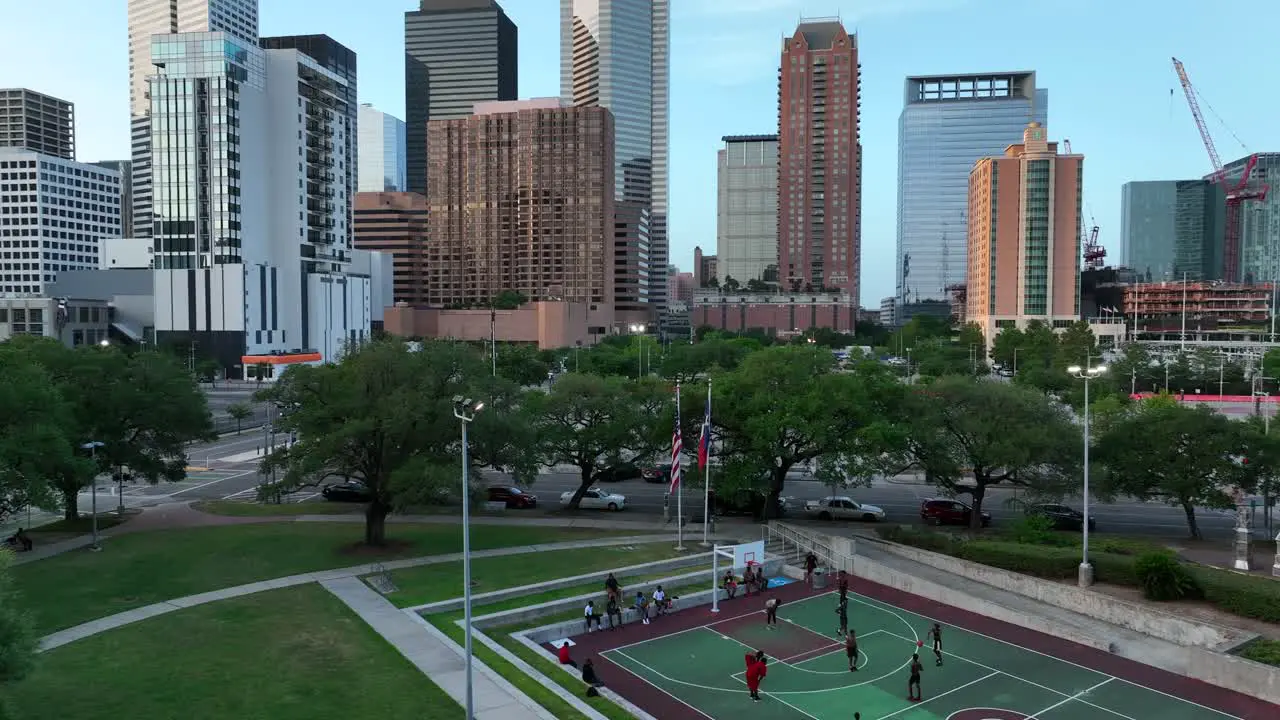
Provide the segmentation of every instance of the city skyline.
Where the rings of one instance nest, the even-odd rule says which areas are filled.
[[[864,182],[862,304],[869,307],[894,291],[896,132],[903,78],[911,75],[973,72],[991,68],[1034,67],[1038,83],[1054,89],[1054,132],[1091,158],[1085,181],[1085,214],[1101,225],[1101,240],[1115,258],[1119,254],[1121,184],[1131,180],[1196,178],[1208,173],[1208,163],[1168,62],[1173,53],[1185,61],[1198,88],[1238,136],[1258,151],[1280,142],[1268,121],[1279,101],[1254,93],[1248,80],[1215,49],[1231,42],[1239,29],[1229,18],[1189,3],[1170,13],[1166,2],[1106,6],[1112,21],[1101,25],[1088,21],[1098,2],[1064,15],[1062,4],[1028,7],[1001,1],[986,3],[914,0],[900,3],[844,3],[844,21],[858,33],[863,66]],[[670,234],[673,263],[690,270],[693,246],[714,247],[716,150],[723,135],[769,133],[776,125],[776,41],[794,28],[798,16],[836,15],[841,2],[754,2],[729,14],[725,8],[672,3],[671,189]],[[0,33],[0,44],[24,58],[24,63],[0,63],[0,86],[26,87],[75,102],[79,124],[78,156],[85,161],[129,158],[127,46],[119,41],[125,30],[125,4],[53,0],[39,7],[19,6]],[[280,0],[263,6],[260,21],[263,34],[327,32],[362,55],[361,101],[403,118],[403,16],[416,2],[373,0],[359,14],[339,2]],[[559,91],[559,32],[554,0],[530,0],[503,5],[521,31],[520,97],[552,96]],[[972,44],[967,38],[1016,9],[1022,23],[1056,28],[1049,36],[1009,34],[998,43]],[[1108,58],[1081,51],[1080,36],[1099,44],[1126,44],[1133,57],[1123,83],[1103,83],[1114,70]],[[1225,148],[1232,135],[1210,118],[1225,157],[1239,157],[1244,151]],[[1280,19],[1280,7],[1259,6],[1252,20],[1263,24]],[[62,33],[83,42],[54,47],[39,38]]]

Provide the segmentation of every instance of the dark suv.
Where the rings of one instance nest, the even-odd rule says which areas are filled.
[[[769,496],[767,492],[751,489],[739,489],[722,495],[713,490],[710,492],[712,512],[718,516],[748,516],[758,519],[763,519],[765,507]],[[780,496],[777,502],[776,517],[783,517],[787,509],[787,500]]]
[[[1055,529],[1071,531],[1082,531],[1084,524],[1084,517],[1082,513],[1068,506],[1057,504],[1046,503],[1029,506],[1025,512],[1029,515],[1034,515],[1044,517],[1052,522]],[[1094,518],[1090,518],[1088,525],[1091,532],[1097,528]]]
[[[928,524],[937,525],[952,524],[970,526],[973,509],[966,504],[958,501],[947,499],[927,499],[921,502],[920,514],[921,520]],[[991,520],[991,516],[987,511],[981,511],[981,527],[989,527]]]

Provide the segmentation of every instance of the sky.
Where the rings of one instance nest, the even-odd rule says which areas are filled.
[[[861,304],[873,308],[894,291],[897,130],[905,79],[908,75],[1033,70],[1050,95],[1048,131],[1051,139],[1070,138],[1074,151],[1085,155],[1085,222],[1098,225],[1111,260],[1118,260],[1121,185],[1130,180],[1195,179],[1209,172],[1209,161],[1172,68],[1171,57],[1179,57],[1199,91],[1209,126],[1224,162],[1252,152],[1280,151],[1280,93],[1275,92],[1274,29],[1280,26],[1280,1],[1238,0],[1232,4],[1186,0],[671,0],[670,235],[672,263],[690,271],[694,246],[714,253],[716,230],[716,152],[724,135],[777,132],[777,70],[783,37],[792,33],[800,17],[840,17],[858,37],[862,68],[863,228]],[[5,6],[0,27],[0,87],[29,87],[76,103],[77,158],[85,162],[129,157],[126,0],[0,0]],[[358,53],[360,100],[403,118],[403,12],[417,6],[413,0],[260,0],[263,35],[326,33]],[[555,96],[559,91],[559,0],[498,0],[519,28],[519,84],[521,97]]]

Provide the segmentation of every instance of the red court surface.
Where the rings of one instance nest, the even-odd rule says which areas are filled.
[[[833,676],[825,682],[843,682],[889,670],[877,679],[886,690],[867,687],[872,681],[846,687],[804,688],[803,683],[781,690],[784,676],[767,680],[762,693],[777,689],[763,704],[751,704],[730,676],[719,688],[680,682],[707,666],[708,654],[696,647],[698,634],[707,631],[730,642],[710,651],[741,671],[743,649],[734,643],[763,650],[785,670],[807,664],[812,668],[847,663],[837,639],[824,633],[834,632],[834,615],[823,596],[832,590],[814,591],[797,582],[754,595],[723,602],[717,615],[704,605],[652,620],[651,625],[636,624],[574,636],[573,657],[579,662],[592,657],[606,686],[660,720],[739,718],[851,718],[852,708],[874,693],[886,695],[891,685],[895,701],[902,701],[897,688],[902,673],[885,649],[890,641],[895,652],[916,638],[894,633],[893,628],[871,630],[864,612],[849,611],[872,665],[856,676],[808,669],[810,682],[821,675]],[[962,632],[991,647],[985,665],[959,656],[944,669],[953,674],[961,662],[972,662],[971,675],[954,681],[955,686],[943,691],[927,648],[920,651],[932,684],[930,695],[952,697],[890,711],[887,697],[869,703],[876,712],[863,712],[863,718],[948,718],[958,720],[1028,717],[1052,720],[1092,717],[1135,720],[1190,717],[1274,720],[1280,717],[1279,706],[1035,631],[1021,628],[854,577],[850,582],[850,601],[870,608],[875,602],[945,624],[957,644]],[[1026,656],[1062,664],[1063,672],[1096,673],[1102,682],[1079,680],[1092,694],[1059,691],[1023,667]],[[779,597],[785,632],[764,632],[763,602],[767,597]],[[1009,689],[998,682],[1015,683],[1022,676],[1039,678],[1043,682],[1025,681],[1034,688]],[[994,701],[1004,691],[1022,692],[1022,703]],[[660,650],[665,642],[666,649],[631,662],[643,649]],[[1171,703],[1170,709],[1157,709],[1145,700]],[[661,658],[680,654],[665,665]]]

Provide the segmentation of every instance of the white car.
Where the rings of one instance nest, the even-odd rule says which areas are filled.
[[[884,521],[887,512],[876,506],[859,503],[846,496],[831,496],[818,501],[809,501],[805,503],[806,514],[821,520],[860,520],[872,522]]]
[[[583,509],[595,509],[615,511],[624,510],[626,501],[625,495],[611,493],[600,488],[590,488],[582,496],[579,507]],[[574,491],[567,491],[560,496],[560,503],[562,507],[568,507],[575,493]]]

